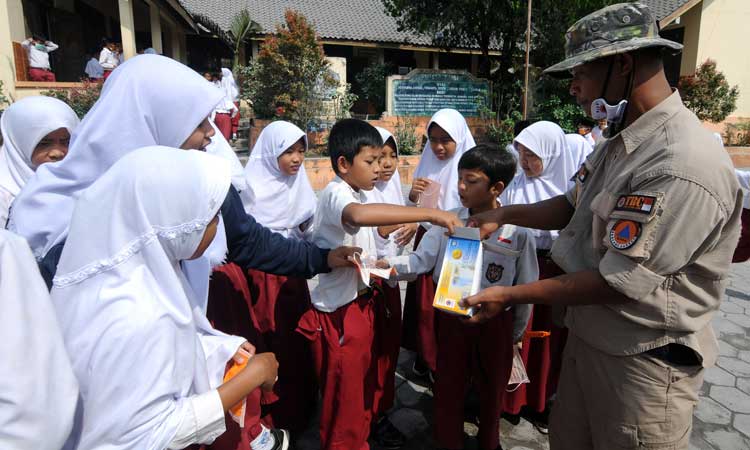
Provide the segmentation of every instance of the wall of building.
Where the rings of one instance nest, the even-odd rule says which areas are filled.
[[[750,117],[750,55],[748,51],[746,42],[748,35],[747,28],[750,23],[750,0],[702,0],[699,40],[699,45],[697,51],[697,66],[709,58],[716,61],[718,69],[723,72],[730,84],[739,86],[740,94],[736,110],[733,115],[741,117]]]

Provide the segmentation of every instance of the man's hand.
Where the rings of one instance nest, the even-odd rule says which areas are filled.
[[[506,287],[502,286],[495,286],[483,290],[476,294],[462,300],[462,306],[467,307],[472,306],[478,308],[473,317],[466,319],[466,322],[472,324],[480,324],[494,317],[507,308],[507,297],[505,294]]]
[[[464,226],[463,221],[457,217],[454,213],[449,212],[435,209],[433,212],[433,216],[430,221],[434,225],[440,226],[448,229],[449,234],[454,234],[455,228]]]
[[[342,246],[330,251],[327,258],[328,266],[332,269],[340,267],[350,267],[354,266],[352,260],[355,253],[361,254],[363,250],[358,247],[346,247]]]
[[[503,224],[501,220],[502,206],[501,208],[474,215],[469,218],[465,226],[479,228],[480,230],[480,235],[482,239],[486,239],[499,228]]]

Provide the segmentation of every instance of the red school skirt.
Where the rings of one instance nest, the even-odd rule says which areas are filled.
[[[214,118],[214,122],[216,126],[225,138],[227,141],[231,140],[232,128],[231,120],[231,115],[227,113],[216,113]]]
[[[544,411],[548,400],[556,393],[562,362],[562,354],[567,338],[567,328],[556,326],[554,319],[555,313],[552,307],[545,305],[534,305],[531,317],[527,331],[550,331],[550,336],[543,338],[524,338],[520,353],[526,367],[529,383],[520,385],[515,391],[506,395],[504,401],[504,411],[511,414],[518,414],[523,406],[527,406],[538,412]],[[538,257],[540,280],[550,278],[566,273],[548,257]]]
[[[426,363],[432,371],[436,371],[437,349],[437,342],[435,328],[435,314],[433,303],[436,288],[432,272],[425,274],[419,275],[416,280],[407,284],[404,306],[402,332],[402,346],[407,349],[416,352]],[[414,249],[416,249],[426,231],[424,227],[420,226],[415,237]]]
[[[264,419],[276,428],[284,428],[296,433],[304,431],[315,412],[318,394],[318,388],[309,341],[296,331],[299,322],[303,315],[311,309],[311,301],[306,279],[302,278],[279,276],[251,269],[246,272],[252,301],[249,303],[256,319],[261,337],[259,341],[259,351],[269,351],[274,353],[279,363],[278,380],[274,387],[274,395],[264,397],[265,410],[268,414]]]
[[[207,311],[207,317],[215,328],[225,333],[244,337],[252,344],[256,346],[257,352],[264,351],[257,347],[261,339],[257,322],[252,311],[248,306],[250,299],[250,292],[245,274],[240,267],[232,263],[228,263],[214,269],[209,286],[209,297]],[[206,448],[213,450],[249,450],[249,445],[262,431],[261,425],[271,428],[267,422],[261,419],[261,408],[262,392],[259,387],[249,394],[246,401],[245,427],[241,428],[227,415],[225,420],[227,431]]]

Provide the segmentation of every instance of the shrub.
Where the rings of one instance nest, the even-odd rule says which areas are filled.
[[[685,105],[696,114],[699,119],[715,123],[723,121],[736,109],[736,105],[739,94],[738,86],[730,86],[725,77],[716,67],[716,62],[709,59],[698,68],[694,75],[681,77],[678,84],[678,89]]]
[[[416,131],[417,122],[415,118],[409,117],[405,117],[399,116],[397,120],[396,126],[393,134],[399,149],[399,155],[412,155],[419,154],[421,150],[419,147],[420,141]]]
[[[78,87],[67,89],[55,89],[41,92],[42,95],[48,96],[59,99],[69,105],[81,120],[85,115],[93,106],[100,96],[103,82],[94,82],[82,79],[83,87]]]
[[[726,126],[725,135],[726,145],[731,146],[750,146],[750,120],[746,120],[733,124],[727,124]]]
[[[4,110],[6,106],[9,106],[11,102],[9,98],[7,97],[5,93],[3,81],[0,80],[0,116]]]
[[[262,44],[257,58],[246,67],[240,69],[243,86],[243,98],[252,102],[255,114],[261,118],[282,118],[293,122],[304,129],[308,129],[313,121],[325,109],[324,102],[331,99],[336,93],[335,88],[339,86],[330,69],[315,31],[303,15],[288,9],[285,14],[285,25],[277,27],[276,34],[270,37]]]
[[[390,66],[382,63],[374,63],[365,68],[354,77],[359,86],[361,97],[367,100],[374,105],[378,112],[385,111],[386,89],[386,78],[390,70]]]

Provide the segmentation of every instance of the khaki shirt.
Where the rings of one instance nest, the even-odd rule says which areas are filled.
[[[671,343],[683,344],[697,351],[706,367],[715,363],[718,347],[711,325],[711,320],[720,303],[728,277],[731,258],[739,237],[742,196],[729,156],[682,103],[679,93],[675,92],[616,136],[600,143],[576,176],[576,186],[566,196],[576,210],[572,218],[553,246],[552,257],[567,273],[597,269],[609,285],[632,300],[621,304],[568,307],[566,323],[571,331],[592,346],[612,355],[633,355]]]

